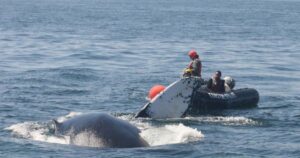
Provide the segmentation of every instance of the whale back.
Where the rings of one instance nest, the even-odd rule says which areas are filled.
[[[149,146],[147,142],[139,136],[140,130],[128,122],[114,117],[110,115],[102,113],[91,113],[89,114],[85,114],[74,117],[61,123],[54,121],[55,125],[55,134],[67,135],[71,136],[71,144],[73,139],[77,135],[84,132],[89,132],[94,134],[102,143],[106,147],[116,147],[120,148],[129,147],[142,147]]]

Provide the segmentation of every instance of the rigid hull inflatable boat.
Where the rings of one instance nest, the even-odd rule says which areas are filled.
[[[259,100],[259,95],[256,89],[250,88],[244,88],[235,90],[231,90],[227,92],[223,93],[215,93],[209,92],[206,88],[206,83],[202,79],[195,77],[190,77],[186,78],[183,78],[173,83],[164,89],[149,101],[136,115],[136,117],[164,118],[174,118],[183,117],[189,114],[206,114],[211,111],[217,110],[256,107]]]

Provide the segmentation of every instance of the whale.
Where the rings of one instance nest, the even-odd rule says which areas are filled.
[[[105,113],[89,113],[85,114],[79,115],[69,119],[62,122],[58,122],[57,120],[53,120],[55,127],[55,135],[62,136],[70,136],[70,144],[75,144],[76,146],[75,140],[77,136],[83,133],[93,133],[93,141],[99,141],[96,143],[101,144],[101,147],[108,148],[125,148],[144,147],[148,147],[149,145],[139,134],[140,130],[136,127],[128,122],[117,118]]]

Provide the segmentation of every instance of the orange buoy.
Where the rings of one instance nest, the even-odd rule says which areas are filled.
[[[150,100],[154,98],[154,97],[165,89],[165,86],[161,85],[156,85],[154,86],[150,89],[150,90],[148,94],[148,97]]]

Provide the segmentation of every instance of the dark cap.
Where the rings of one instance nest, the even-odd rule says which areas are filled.
[[[214,73],[221,77],[222,75],[221,70],[220,72],[219,70]]]

